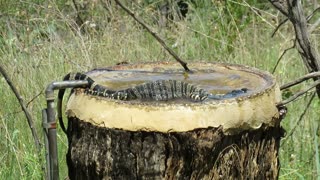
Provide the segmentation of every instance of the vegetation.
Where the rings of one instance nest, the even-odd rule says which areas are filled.
[[[2,0],[0,4],[0,61],[19,91],[34,119],[38,134],[42,137],[41,118],[41,110],[45,107],[44,90],[51,81],[61,80],[66,73],[79,71],[83,72],[94,68],[112,65],[124,61],[131,62],[174,61],[152,37],[118,7],[113,2],[105,4],[100,1],[79,1],[75,9],[73,2],[64,0],[54,1],[30,0],[22,1]],[[159,1],[143,0],[136,0],[126,5],[141,17],[166,41],[181,58],[188,62],[198,61],[219,62],[224,62],[248,65],[271,72],[284,50],[292,46],[294,37],[292,26],[288,23],[282,26],[272,39],[272,33],[283,17],[266,1],[257,0],[237,1],[187,1],[189,5],[189,11],[185,19],[169,18],[164,26],[160,26],[158,22],[160,18],[158,9],[161,5]],[[287,130],[287,136],[283,139],[280,154],[281,171],[280,179],[313,179],[320,178],[319,144],[320,124],[320,101],[315,97],[303,115],[303,111],[314,94],[311,92],[288,106],[289,113],[282,123],[283,127]],[[41,179],[43,175],[44,155],[39,156],[36,150],[31,133],[24,115],[16,99],[4,79],[0,77],[0,144],[0,179]],[[274,73],[280,85],[308,73],[296,50],[292,49],[285,54]],[[67,177],[67,172],[65,157],[67,146],[66,136],[59,130],[58,134],[60,177]],[[320,32],[319,28],[312,33],[313,45],[319,49]],[[284,93],[284,98],[304,88],[309,83],[305,83]],[[308,12],[311,12],[316,1],[307,0],[303,3]]]

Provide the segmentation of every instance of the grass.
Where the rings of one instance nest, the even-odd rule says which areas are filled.
[[[50,82],[60,80],[67,72],[87,71],[93,68],[113,65],[119,62],[126,61],[130,63],[160,61],[165,60],[174,61],[146,31],[142,29],[129,17],[114,7],[112,12],[106,13],[104,9],[96,4],[93,10],[88,14],[92,15],[87,27],[87,35],[81,34],[75,27],[74,19],[75,15],[71,5],[66,5],[61,1],[36,2],[30,1],[16,3],[8,1],[7,7],[2,6],[3,16],[0,17],[0,61],[7,71],[25,101],[34,119],[38,134],[42,137],[41,122],[41,110],[45,107],[44,90]],[[197,7],[191,6],[191,11],[186,21],[171,22],[169,26],[160,30],[150,15],[154,6],[131,6],[163,37],[179,56],[189,62],[200,61],[237,63],[256,67],[271,72],[283,50],[291,46],[293,35],[290,25],[283,26],[274,38],[270,38],[275,27],[280,20],[273,9],[267,6],[263,5],[258,14],[252,10],[252,5],[230,1],[227,7],[217,2],[213,5],[205,1]],[[280,179],[315,179],[320,177],[319,146],[320,101],[315,97],[301,121],[299,118],[311,96],[310,94],[288,105],[289,113],[282,123],[285,129],[289,132],[296,127],[291,136],[283,138],[280,153],[281,170]],[[44,164],[44,160],[40,163],[27,122],[16,99],[3,78],[0,78],[0,101],[3,105],[0,109],[0,179],[41,179],[43,175],[41,168]],[[296,50],[290,50],[281,61],[275,75],[280,85],[306,73],[304,66]],[[65,158],[67,143],[65,135],[59,130],[58,134],[60,177],[67,177]],[[291,90],[296,92],[306,87],[306,83]],[[312,36],[315,43],[319,41],[319,35]],[[95,24],[100,28],[96,29],[88,27]],[[233,8],[241,6],[241,12]],[[249,18],[241,22],[241,18]],[[107,21],[108,17],[113,17]]]

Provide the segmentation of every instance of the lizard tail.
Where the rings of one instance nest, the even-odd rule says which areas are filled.
[[[62,114],[62,106],[63,98],[65,93],[65,89],[60,89],[58,92],[57,110],[58,117],[59,123],[63,132],[67,134],[67,131],[63,121]],[[91,87],[94,82],[92,79],[85,74],[81,73],[77,73],[73,74],[74,73],[68,73],[63,79],[63,81],[74,80],[87,80],[89,84],[88,87]]]
[[[57,110],[58,118],[60,126],[64,133],[66,133],[66,129],[64,123],[63,124],[62,113],[62,104],[63,98],[65,91],[65,89],[60,89],[58,92]],[[63,79],[63,81],[71,80],[70,79],[71,73],[67,74]]]

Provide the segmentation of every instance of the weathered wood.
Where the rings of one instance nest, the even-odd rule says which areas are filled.
[[[277,179],[279,174],[279,164],[278,155],[280,139],[283,135],[283,130],[279,125],[274,127],[262,127],[256,130],[239,132],[239,134],[233,135],[225,135],[221,127],[217,128],[203,128],[185,132],[170,132],[164,133],[158,132],[136,131],[129,131],[99,127],[70,116],[68,130],[69,149],[67,155],[67,161],[70,179]]]
[[[35,146],[37,150],[37,151],[39,155],[41,151],[41,144],[36,131],[34,127],[33,120],[31,115],[29,111],[25,105],[24,101],[22,97],[18,91],[16,87],[13,83],[9,77],[9,76],[6,71],[2,65],[0,65],[0,74],[2,75],[16,97],[25,115],[30,129],[32,134]]]
[[[309,73],[316,72],[320,72],[320,57],[318,53],[315,48],[312,44],[310,40],[310,31],[308,30],[307,21],[301,2],[301,0],[269,0],[269,2],[275,6],[278,10],[290,20],[294,28],[296,37],[295,43],[298,51],[301,56],[306,67]],[[316,85],[316,91],[319,98],[320,96],[320,85]],[[313,80],[316,81],[320,79],[319,77],[314,77]]]

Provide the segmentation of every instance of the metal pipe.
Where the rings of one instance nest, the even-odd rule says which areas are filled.
[[[43,109],[42,112],[43,128],[44,137],[45,151],[45,155],[46,159],[45,157],[47,163],[46,164],[45,175],[46,173],[46,180],[50,180],[51,179],[49,169],[50,171],[49,155],[48,148],[49,150],[48,135],[47,137],[48,133],[46,125],[47,123],[47,109]]]
[[[46,137],[48,141],[48,145],[49,145],[47,150],[49,154],[47,165],[50,169],[48,169],[49,173],[49,178],[53,180],[58,180],[59,178],[58,160],[57,139],[57,135],[55,115],[54,104],[55,97],[54,96],[54,90],[61,89],[80,87],[84,87],[88,86],[88,81],[82,80],[79,80],[75,81],[67,81],[53,82],[47,86],[46,90],[46,94],[47,108],[46,110],[47,118],[43,118],[43,125],[47,132]],[[44,121],[47,120],[47,122]]]

